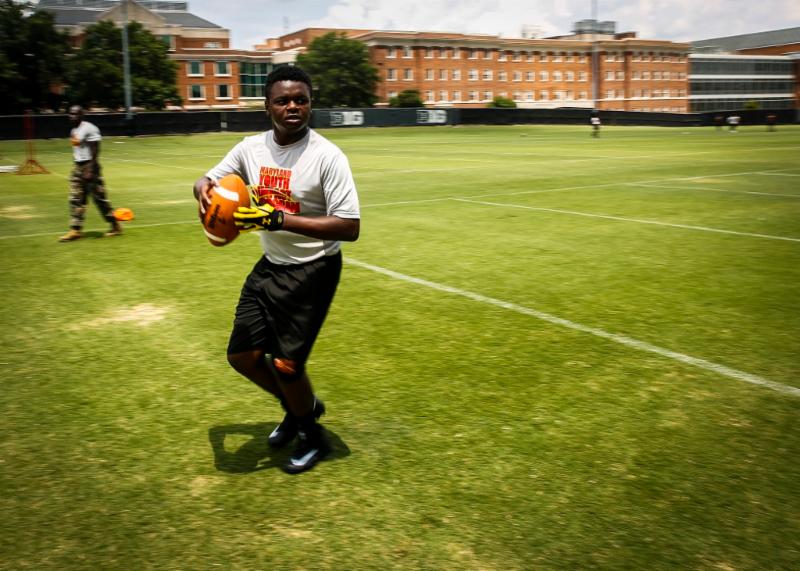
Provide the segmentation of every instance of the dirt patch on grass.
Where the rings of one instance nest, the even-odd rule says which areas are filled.
[[[17,220],[25,220],[42,217],[42,215],[32,213],[33,207],[26,205],[22,205],[18,206],[11,206],[0,208],[0,218],[3,218]]]
[[[155,306],[151,304],[140,304],[130,308],[122,308],[115,310],[108,315],[96,318],[80,323],[72,325],[69,329],[74,330],[93,328],[99,328],[114,324],[127,323],[138,326],[145,327],[165,319],[168,312],[167,308]]]

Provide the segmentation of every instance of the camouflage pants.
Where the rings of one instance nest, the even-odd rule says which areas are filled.
[[[70,192],[69,201],[71,222],[70,223],[71,228],[78,230],[82,229],[85,220],[87,200],[90,194],[104,219],[114,225],[113,207],[107,197],[103,179],[99,171],[91,176],[88,180],[83,178],[84,172],[91,172],[89,164],[83,165],[75,164],[70,179]]]

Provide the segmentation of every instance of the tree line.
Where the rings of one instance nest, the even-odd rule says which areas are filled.
[[[0,109],[3,114],[15,114],[30,110],[39,111],[48,110],[59,111],[72,104],[113,109],[124,108],[122,30],[109,21],[101,21],[86,28],[84,40],[79,48],[72,49],[68,35],[57,30],[51,13],[34,9],[30,4],[20,4],[12,0],[0,0],[0,79],[5,87],[0,92]],[[177,65],[167,57],[168,47],[138,23],[133,21],[128,27],[132,98],[135,106],[150,109],[162,109],[170,103],[181,104],[176,83]]]
[[[122,45],[122,29],[106,20],[87,26],[80,47],[72,48],[68,34],[57,31],[52,13],[35,9],[31,4],[21,4],[11,0],[0,0],[0,79],[6,89],[0,90],[0,114],[17,114],[26,111],[62,111],[72,104],[116,110],[123,108],[125,103]],[[346,107],[355,108],[373,107],[377,100],[375,90],[380,80],[377,68],[370,64],[366,45],[341,33],[332,32],[313,39],[305,52],[299,55],[296,63],[308,72],[314,84],[314,106],[322,108]],[[169,59],[167,45],[135,21],[127,26],[133,107],[155,110],[183,103],[177,88],[178,64]],[[395,107],[423,107],[424,103],[418,91],[408,90],[391,99],[389,105]]]

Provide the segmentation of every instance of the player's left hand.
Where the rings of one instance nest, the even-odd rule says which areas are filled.
[[[276,209],[270,205],[266,204],[259,206],[258,205],[249,207],[241,206],[233,214],[236,226],[242,231],[265,230],[271,231],[278,230],[283,226],[284,218],[284,212]]]

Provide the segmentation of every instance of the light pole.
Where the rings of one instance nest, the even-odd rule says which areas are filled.
[[[122,44],[123,58],[124,92],[126,115],[126,122],[130,123],[132,119],[132,102],[129,51],[128,24],[128,0],[122,0],[123,10]]]
[[[597,0],[591,0],[592,35],[591,44],[592,48],[591,53],[591,60],[592,90],[593,109],[597,109],[598,91],[598,82],[599,64],[598,59],[596,35],[598,26],[597,15]]]

